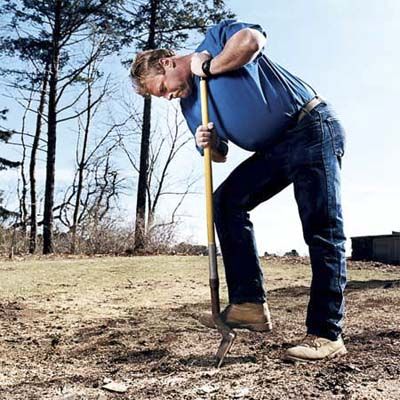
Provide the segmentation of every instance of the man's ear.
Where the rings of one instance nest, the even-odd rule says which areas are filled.
[[[171,57],[160,58],[159,62],[165,70],[166,69],[171,69],[175,68],[176,65],[174,59]]]

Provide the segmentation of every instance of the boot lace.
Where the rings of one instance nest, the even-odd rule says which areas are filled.
[[[318,336],[309,334],[307,334],[303,339],[301,342],[301,345],[307,347],[309,347],[317,349],[321,347],[322,345],[322,343],[318,340]]]

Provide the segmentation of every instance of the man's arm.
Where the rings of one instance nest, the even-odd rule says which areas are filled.
[[[266,38],[262,33],[255,29],[249,28],[245,28],[233,35],[226,43],[222,52],[213,59],[210,66],[210,73],[216,75],[237,69],[254,60],[263,48],[266,42]]]
[[[258,30],[250,28],[244,28],[233,35],[226,43],[222,51],[211,61],[210,68],[210,72],[212,75],[216,75],[235,70],[254,60],[261,51],[266,42],[266,37]],[[191,65],[191,69],[193,73],[199,76],[205,77],[202,67],[203,62],[211,57],[206,53],[195,53],[192,58]]]

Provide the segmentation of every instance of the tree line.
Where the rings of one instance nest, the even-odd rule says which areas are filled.
[[[208,26],[232,15],[223,1],[147,0],[50,0],[42,3],[32,0],[4,0],[0,15],[3,28],[0,43],[1,68],[0,73],[7,105],[0,104],[0,140],[5,143],[3,149],[13,144],[20,147],[20,158],[16,160],[0,157],[0,169],[19,168],[20,180],[18,189],[19,208],[11,211],[1,205],[2,198],[0,190],[0,218],[4,234],[7,230],[28,242],[28,252],[34,253],[40,250],[46,255],[55,252],[54,234],[69,235],[69,252],[76,253],[80,240],[90,240],[93,230],[101,221],[106,222],[121,192],[128,190],[136,191],[136,212],[132,219],[134,228],[132,252],[145,252],[149,237],[160,228],[176,223],[175,213],[197,178],[187,180],[184,187],[169,193],[179,195],[169,222],[156,222],[157,207],[163,195],[168,193],[166,182],[167,172],[179,152],[190,139],[176,109],[162,133],[153,123],[154,106],[150,97],[144,98],[140,107],[126,104],[126,115],[113,115],[113,104],[116,100],[114,76],[107,65],[111,58],[129,67],[134,52],[162,47],[177,49],[188,47],[192,32],[204,33]],[[56,202],[56,161],[66,139],[59,133],[64,129],[73,130],[75,141],[75,163],[72,183],[62,192],[62,199]],[[137,186],[131,189],[115,163],[122,152],[132,167],[132,175],[137,175]],[[37,163],[41,158],[45,163],[45,172],[43,202],[39,202],[37,178]],[[3,126],[12,110],[18,110],[18,118],[13,112],[13,124],[18,119],[18,126],[12,128]],[[108,112],[107,125],[100,122]],[[18,138],[11,144],[10,138]],[[136,145],[131,143],[134,136]]]

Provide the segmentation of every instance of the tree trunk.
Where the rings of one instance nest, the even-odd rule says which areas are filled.
[[[151,126],[151,97],[146,97],[144,101],[143,119],[141,143],[140,160],[139,175],[137,199],[135,229],[135,251],[144,249],[145,233],[146,229],[145,222],[146,202],[147,186],[148,175],[149,157],[150,132]]]
[[[61,30],[61,16],[62,0],[55,0],[55,11],[52,46],[52,52],[50,70],[49,93],[48,116],[48,133],[46,174],[45,195],[43,228],[43,254],[48,254],[53,253],[54,249],[53,244],[53,217],[54,195],[55,171],[56,147],[57,115],[57,90],[59,63],[59,46]]]
[[[148,177],[149,155],[149,149],[151,126],[151,98],[147,96],[144,100],[143,118],[140,157],[140,162],[136,210],[135,231],[135,239],[134,248],[136,252],[142,250],[145,246],[146,220],[145,221],[146,205],[146,196]],[[155,49],[155,37],[157,17],[157,13],[159,6],[159,0],[151,0],[151,12],[149,28],[149,34],[145,50]]]
[[[87,116],[84,131],[84,138],[82,150],[81,157],[78,163],[78,182],[77,189],[76,198],[73,216],[73,223],[71,229],[72,239],[71,248],[71,252],[74,254],[76,251],[76,234],[79,214],[81,198],[82,194],[83,186],[84,174],[86,167],[86,160],[87,146],[89,135],[90,124],[91,120],[92,100],[92,86],[90,73],[89,72],[88,81],[87,111]]]
[[[32,97],[32,91],[28,102],[22,119],[21,136],[21,142],[23,149],[22,153],[21,166],[21,170],[20,170],[22,185],[20,200],[20,221],[21,231],[23,232],[24,240],[24,244],[26,241],[27,223],[28,217],[27,204],[27,180],[25,171],[26,155],[27,149],[25,141],[25,134],[26,116],[30,108]]]
[[[41,88],[39,104],[37,112],[35,135],[32,145],[29,170],[30,178],[31,221],[30,219],[30,234],[29,253],[32,254],[36,251],[37,239],[37,215],[36,192],[36,157],[41,133],[42,119],[46,98],[46,94],[49,71],[49,63],[46,63],[45,71]]]

